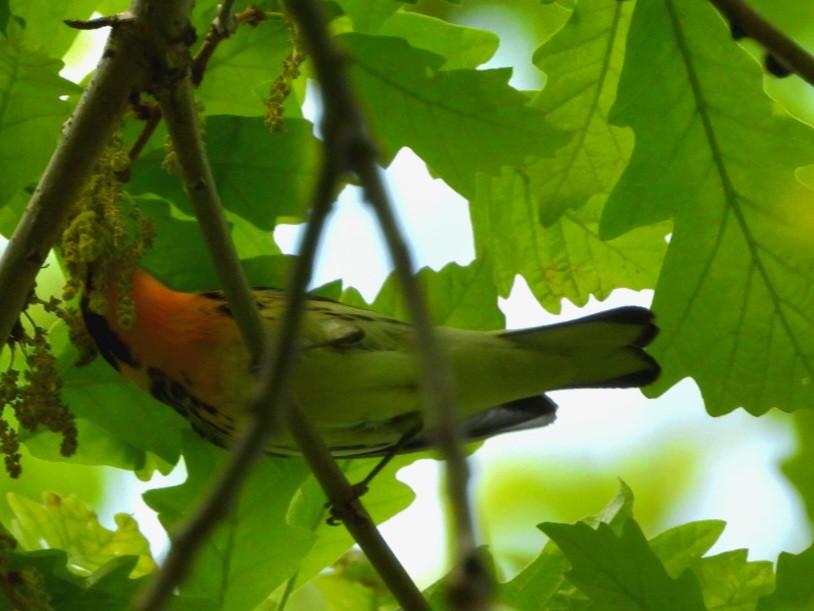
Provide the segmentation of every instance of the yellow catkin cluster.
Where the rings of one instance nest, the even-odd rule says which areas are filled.
[[[154,230],[152,223],[135,208],[130,212],[130,222],[126,219],[121,207],[121,184],[120,177],[131,161],[121,145],[121,136],[117,135],[99,158],[94,172],[68,223],[60,244],[69,279],[62,295],[67,300],[74,298],[79,292],[84,292],[91,310],[102,314],[107,306],[104,290],[110,274],[114,274],[122,295],[129,295],[129,284],[138,261],[153,240]],[[133,305],[127,296],[117,303],[117,319],[122,326],[128,327],[133,325]],[[66,319],[81,349],[91,343],[80,338],[81,332],[77,317]],[[89,268],[93,269],[93,287],[86,286]]]
[[[275,133],[284,130],[284,104],[291,92],[291,84],[300,76],[300,66],[306,60],[306,55],[302,48],[295,25],[291,19],[286,19],[290,35],[289,41],[292,49],[283,61],[283,69],[270,88],[269,96],[266,102],[266,108],[264,121],[266,128]]]
[[[181,175],[181,170],[173,144],[169,136],[167,136],[163,145],[165,156],[162,162],[162,169],[172,175]]]
[[[77,449],[78,433],[73,415],[61,399],[62,381],[56,370],[56,359],[53,355],[44,329],[33,324],[33,334],[27,333],[21,324],[17,324],[15,334],[9,343],[12,351],[18,349],[24,354],[26,367],[22,373],[11,364],[8,370],[0,374],[0,416],[7,408],[11,410],[20,428],[32,431],[44,427],[62,436],[60,451],[63,456],[71,456]],[[5,418],[0,417],[0,450],[4,456],[5,468],[10,477],[17,478],[21,472],[18,433]],[[62,310],[54,299],[45,303],[33,295],[29,303],[41,305],[47,310],[62,316]]]
[[[121,137],[116,136],[100,157],[83,194],[75,206],[65,228],[59,244],[68,279],[62,295],[64,300],[70,300],[83,293],[91,309],[101,313],[107,309],[104,287],[108,285],[108,276],[114,277],[121,295],[129,295],[132,276],[138,261],[153,239],[154,227],[137,209],[131,210],[129,219],[122,213],[120,176],[130,163],[128,155],[122,148]],[[12,351],[11,365],[8,370],[0,375],[0,452],[4,457],[6,471],[13,478],[21,473],[18,431],[3,416],[6,409],[12,411],[19,428],[33,431],[43,427],[62,435],[60,451],[65,456],[71,456],[77,449],[77,431],[74,417],[61,398],[62,381],[56,370],[56,362],[47,339],[47,332],[36,324],[25,311],[27,326],[18,321],[7,343]],[[94,354],[95,348],[77,310],[63,307],[61,300],[54,298],[45,302],[32,293],[28,306],[36,305],[62,319],[68,326],[71,340],[79,351],[78,365],[88,362]],[[135,320],[133,302],[128,298],[121,298],[117,304],[117,318],[122,326],[131,326]],[[14,357],[18,348],[24,356],[25,367],[15,368]],[[92,270],[93,286],[87,286]]]
[[[82,196],[75,206],[62,237],[60,245],[64,263],[68,272],[68,280],[62,297],[68,301],[84,289],[89,265],[117,257],[116,250],[126,242],[129,231],[120,211],[121,185],[117,174],[128,167],[129,159],[121,144],[121,135],[116,135],[97,161],[95,170]]]

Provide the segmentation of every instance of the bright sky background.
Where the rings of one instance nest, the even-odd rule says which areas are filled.
[[[749,546],[751,559],[775,559],[780,550],[797,552],[808,546],[809,532],[799,499],[778,472],[777,463],[794,449],[793,432],[786,418],[752,418],[742,411],[715,420],[706,415],[695,384],[686,380],[656,401],[646,401],[638,391],[571,391],[554,394],[560,408],[557,423],[545,429],[509,435],[490,440],[473,456],[475,474],[485,474],[491,466],[522,455],[539,461],[540,470],[551,464],[600,465],[617,461],[619,456],[647,456],[653,448],[666,443],[692,444],[702,449],[702,480],[692,497],[670,520],[671,524],[707,518],[724,519],[729,523],[715,551]],[[401,222],[410,239],[418,265],[438,269],[450,261],[465,265],[474,257],[467,203],[440,181],[431,179],[421,161],[408,150],[402,150],[386,174]],[[356,197],[355,189],[345,189],[330,223],[316,271],[315,285],[339,278],[360,289],[366,298],[372,298],[390,268],[371,217]],[[442,545],[433,559],[426,547],[426,541],[442,541],[444,534],[438,497],[437,463],[424,459],[399,474],[416,491],[418,498],[412,507],[383,526],[384,534],[410,572],[424,585],[442,569]],[[112,512],[133,512],[158,551],[167,541],[154,515],[140,502],[139,491],[182,481],[182,469],[145,484],[126,474],[111,506],[100,512],[109,525]],[[509,327],[526,327],[558,320],[541,309],[522,280],[517,281],[509,299],[502,303]],[[580,312],[566,304],[562,316],[572,317],[626,303],[648,304],[652,294],[618,291],[602,304],[594,302]],[[77,46],[66,57],[71,66],[62,75],[79,81],[95,63],[96,56]],[[470,26],[488,19],[492,30],[511,32],[517,25],[487,9],[471,16]],[[290,226],[277,229],[274,236],[286,252],[293,251],[299,229]],[[511,45],[503,45],[489,67],[514,64]],[[520,88],[538,77],[527,65],[516,70],[514,84]],[[79,34],[98,49],[106,33],[100,30]],[[417,547],[414,532],[422,532],[421,545]],[[633,488],[641,499],[649,490]],[[530,534],[529,540],[539,548],[539,540]],[[585,513],[597,511],[601,507],[590,507]]]

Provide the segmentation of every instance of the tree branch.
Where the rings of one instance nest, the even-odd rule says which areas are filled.
[[[305,457],[314,475],[343,523],[395,598],[405,611],[429,611],[430,607],[378,530],[374,522],[360,501],[357,493],[349,483],[315,428],[297,404],[288,405],[287,424],[292,435],[302,449],[308,448]]]
[[[191,72],[193,86],[197,88],[201,84],[209,61],[222,41],[234,34],[239,24],[244,23],[256,27],[268,18],[267,13],[252,4],[238,14],[233,13],[234,0],[228,0],[219,5],[218,12],[207,33],[204,42],[198,50],[192,62]]]
[[[469,469],[461,449],[457,413],[449,368],[434,337],[433,327],[421,289],[413,275],[414,267],[407,247],[396,222],[380,175],[375,148],[368,135],[361,112],[355,100],[346,74],[344,58],[328,31],[327,24],[316,0],[287,1],[286,6],[296,20],[310,52],[322,91],[325,138],[334,137],[344,150],[338,161],[344,161],[345,167],[359,177],[366,199],[374,210],[386,240],[416,333],[416,346],[421,361],[427,404],[434,413],[438,431],[438,442],[448,464],[448,492],[454,513],[456,529],[457,563],[450,595],[456,609],[487,609],[490,590],[491,578],[477,551],[474,524],[468,494]]]
[[[228,462],[219,478],[204,500],[172,536],[172,548],[161,568],[137,602],[135,609],[147,610],[161,609],[184,577],[200,547],[214,528],[229,512],[252,463],[262,452],[267,434],[278,421],[276,416],[295,362],[296,342],[317,246],[341,176],[341,163],[335,163],[335,154],[326,153],[305,236],[289,288],[289,294],[279,329],[268,349],[263,348],[264,329],[239,265],[201,141],[193,101],[190,71],[183,78],[156,88],[156,96],[162,109],[197,217],[237,323],[255,361],[260,360],[258,388],[249,406],[249,417],[236,441]],[[328,473],[332,485],[331,500],[345,506],[350,503],[356,511],[351,531],[370,557],[379,559],[379,569],[390,578],[394,592],[401,594],[406,609],[427,609],[426,604],[355,498],[355,492],[306,417],[298,409],[289,414],[288,421],[309,463],[316,473]],[[401,579],[391,577],[400,573]]]
[[[165,88],[157,88],[155,94],[164,117],[182,172],[185,185],[218,278],[229,303],[245,344],[255,365],[260,362],[264,350],[265,329],[241,266],[205,152],[197,117],[191,81],[188,76]]]
[[[121,22],[111,33],[94,77],[83,94],[72,117],[64,126],[62,138],[51,158],[33,195],[0,260],[0,338],[7,338],[27,300],[37,275],[50,250],[56,242],[74,204],[81,194],[99,156],[112,137],[128,104],[131,94],[145,88],[150,68],[140,51],[136,28]],[[135,17],[144,18],[146,0],[134,0],[130,10]],[[160,10],[149,19],[160,19],[166,11]]]
[[[814,57],[763,17],[756,9],[743,0],[709,0],[723,15],[730,24],[731,29],[740,35],[749,37],[761,44],[767,51],[769,55],[785,69],[796,74],[810,84],[814,86]]]
[[[178,79],[178,66],[164,66],[164,72],[171,80],[156,87],[155,94],[165,119],[182,172],[184,181],[207,247],[244,342],[254,363],[258,364],[266,351],[266,332],[237,255],[201,139],[190,76],[190,58],[185,52],[186,64]],[[135,604],[136,610],[153,611],[163,608],[175,589],[188,572],[197,553],[217,524],[228,515],[253,462],[262,452],[264,439],[272,421],[270,416],[259,422],[265,410],[255,410],[244,426],[223,472],[206,497],[172,537],[172,545],[166,560]]]

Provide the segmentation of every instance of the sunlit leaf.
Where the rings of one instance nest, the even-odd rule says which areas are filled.
[[[691,566],[707,552],[719,538],[725,527],[725,522],[718,520],[709,520],[705,521],[692,522],[674,527],[649,540],[649,544],[664,566],[669,575],[674,578],[678,578],[685,569]]]
[[[478,175],[476,198],[470,204],[477,252],[491,261],[499,294],[508,295],[518,273],[525,278],[535,296],[546,309],[555,313],[560,311],[562,298],[568,299],[577,305],[584,305],[592,295],[601,300],[617,288],[643,289],[655,286],[666,247],[665,235],[669,230],[666,224],[643,228],[609,241],[602,240],[598,228],[603,202],[597,199],[577,210],[565,212],[554,225],[544,228],[539,218],[536,200],[529,191],[527,177],[520,171],[505,169],[499,179]]]
[[[433,52],[444,58],[443,70],[463,69],[473,69],[487,62],[497,50],[499,43],[499,37],[491,32],[462,26],[417,13],[405,12],[397,12],[387,19],[375,33],[385,36],[399,37],[408,41],[411,46]]]
[[[522,165],[528,157],[549,156],[566,141],[562,133],[547,123],[544,113],[528,106],[526,96],[508,86],[509,70],[440,70],[445,60],[437,54],[417,49],[398,38],[370,36],[352,33],[341,37],[351,56],[354,80],[386,159],[390,160],[401,147],[408,146],[425,161],[431,171],[464,196],[470,196],[474,193],[476,173],[483,172],[496,175],[504,165]]]
[[[540,159],[527,167],[528,188],[545,225],[553,224],[566,210],[584,205],[592,196],[609,192],[621,174],[633,148],[632,131],[607,124],[607,115],[615,96],[632,7],[631,3],[588,0],[579,2],[566,25],[534,53],[535,63],[547,76],[546,87],[534,98],[533,105],[546,112],[549,120],[558,127],[572,132],[571,140],[550,159]]]
[[[24,20],[25,26],[25,37],[29,42],[39,46],[53,58],[58,58],[63,56],[79,33],[78,30],[70,28],[62,22],[66,19],[77,20],[88,19],[102,0],[64,0],[57,2],[52,2],[48,0],[9,0],[8,4],[11,14]],[[126,2],[118,0],[119,10],[126,8]]]
[[[268,231],[275,227],[278,217],[301,218],[316,174],[317,154],[317,142],[312,133],[312,123],[301,119],[289,119],[282,133],[270,134],[263,124],[262,118],[246,118],[229,115],[208,117],[205,137],[209,158],[222,202],[227,210]],[[141,158],[136,166],[133,179],[127,186],[132,194],[152,193],[166,199],[185,213],[191,215],[192,209],[179,176],[167,173],[162,167],[165,151],[157,150]]]
[[[651,549],[634,519],[627,519],[618,535],[607,524],[601,523],[594,529],[582,522],[572,525],[549,523],[541,525],[541,529],[559,546],[573,567],[565,576],[591,599],[599,609],[648,609],[664,611],[673,610],[679,611],[706,610],[697,579],[690,572],[685,572],[676,580],[672,579]]]
[[[57,75],[62,66],[61,61],[50,58],[17,35],[7,37],[0,37],[0,169],[0,207],[4,204],[23,187],[36,180],[49,158],[60,137],[60,130],[70,111],[70,104],[59,97],[78,92],[78,87]]]
[[[400,3],[393,0],[338,0],[337,2],[346,16],[350,18],[354,31],[365,33],[375,33],[387,19],[397,11],[400,7]]]
[[[502,329],[505,325],[505,320],[498,307],[496,290],[491,280],[491,268],[487,261],[481,260],[464,267],[452,263],[437,272],[428,268],[420,269],[417,275],[418,280],[424,287],[433,321],[438,325],[474,329]],[[355,289],[346,290],[342,297],[343,302],[363,307],[407,321],[409,316],[404,298],[395,274],[390,274],[372,304],[367,304]]]
[[[754,609],[759,597],[773,590],[775,578],[772,563],[767,561],[749,562],[747,558],[747,550],[741,549],[727,552],[702,559],[694,564],[693,570],[698,577],[702,587],[705,603],[709,611],[743,609],[744,611]]]
[[[611,121],[633,127],[637,141],[632,160],[606,205],[601,230],[609,238],[636,227],[674,217],[674,229],[653,304],[662,332],[651,350],[665,371],[650,393],[657,394],[687,375],[697,381],[710,414],[724,414],[740,406],[757,415],[775,407],[787,410],[814,406],[814,291],[809,290],[814,272],[814,192],[796,180],[795,169],[814,162],[814,130],[776,111],[762,90],[760,68],[732,42],[729,32],[714,10],[704,2],[638,2],[630,29],[627,56]]]
[[[134,556],[138,559],[129,576],[136,578],[153,572],[156,566],[151,555],[149,545],[134,519],[125,513],[115,515],[116,530],[109,530],[101,525],[96,514],[74,495],[62,498],[55,493],[45,493],[41,504],[22,496],[9,493],[8,502],[13,512],[12,531],[22,548],[28,551],[53,548],[67,551],[69,565],[80,574],[86,575],[96,571],[115,558],[122,556]]]

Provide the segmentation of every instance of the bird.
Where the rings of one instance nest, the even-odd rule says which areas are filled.
[[[544,393],[563,389],[640,387],[652,383],[661,373],[657,361],[643,350],[659,332],[650,309],[627,305],[566,322],[519,330],[477,331],[440,326],[435,328],[437,340],[449,363],[464,440],[473,441],[508,432],[545,426],[555,419],[557,405]],[[131,293],[135,317],[131,326],[121,326],[116,313],[121,294],[112,280],[104,290],[106,305],[102,312],[92,311],[86,290],[80,305],[84,323],[101,356],[124,377],[180,413],[202,438],[227,448],[240,428],[257,374],[223,291],[192,293],[173,290],[142,269],[134,270]],[[309,294],[297,343],[298,359],[290,384],[290,393],[317,428],[336,457],[363,457],[421,450],[434,444],[435,415],[425,407],[413,326],[400,320]],[[286,298],[284,289],[256,288],[251,292],[267,331],[279,324]],[[284,426],[276,426],[269,434],[265,451],[273,456],[302,455]]]

